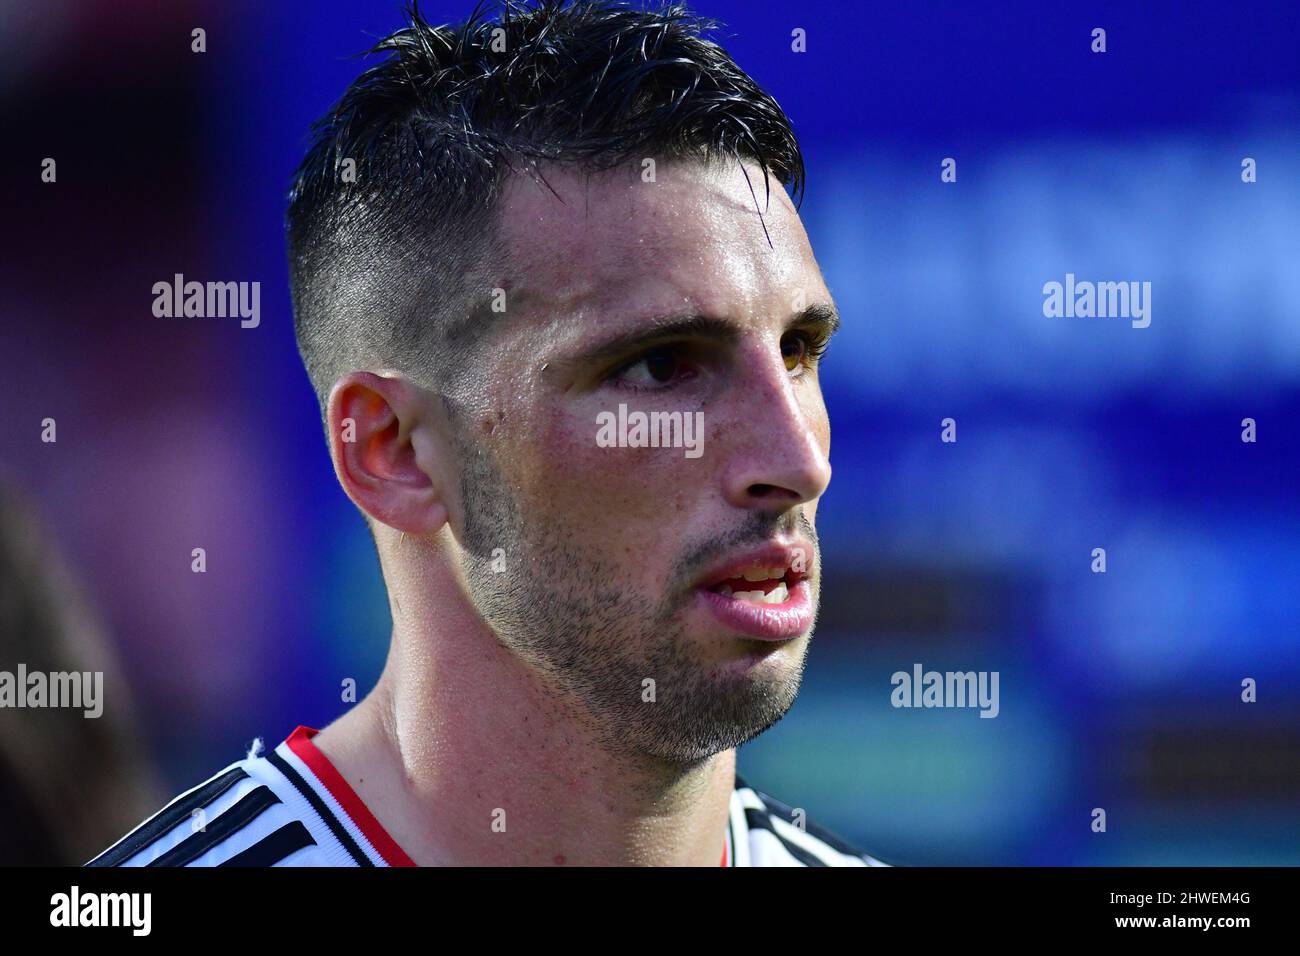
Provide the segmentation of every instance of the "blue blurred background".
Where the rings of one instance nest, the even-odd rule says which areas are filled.
[[[846,323],[824,366],[835,476],[819,516],[826,571],[823,612],[800,699],[788,718],[739,754],[743,776],[889,862],[920,864],[1300,864],[1300,139],[1300,7],[1293,3],[1070,4],[807,3],[700,0],[693,9],[725,21],[718,39],[791,114],[809,163],[804,221]],[[294,348],[282,236],[283,197],[309,127],[361,68],[352,55],[400,24],[396,3],[51,1],[0,7],[0,126],[5,136],[0,274],[3,478],[31,496],[101,611],[137,694],[146,740],[173,794],[237,758],[255,735],[278,741],[299,722],[320,727],[341,713],[340,674],[368,689],[382,668],[390,619],[369,535],[332,477],[312,394]],[[262,282],[262,324],[153,318],[151,285],[174,275]],[[920,662],[928,669],[1000,671],[1001,714],[891,708],[890,675]],[[1042,284],[1078,278],[1152,282],[1152,323],[1043,317]],[[433,22],[464,19],[470,0],[423,4]],[[39,162],[58,159],[58,185],[39,183]],[[194,546],[207,548],[208,574],[189,571]],[[958,443],[939,442],[942,418],[957,419]],[[207,29],[207,53],[190,53],[190,29]],[[44,417],[58,421],[58,443],[39,442]],[[1107,29],[1107,53],[1090,52],[1092,28]],[[1092,808],[1107,809],[1107,833],[1090,832]],[[1258,681],[1259,703],[1240,701],[1244,677]],[[1242,418],[1258,420],[1258,442],[1241,442]],[[1241,182],[1242,158],[1257,160],[1258,183]],[[1107,574],[1089,570],[1095,547],[1107,549]],[[943,158],[957,160],[957,182],[939,181]],[[793,29],[806,30],[807,52],[791,51]]]

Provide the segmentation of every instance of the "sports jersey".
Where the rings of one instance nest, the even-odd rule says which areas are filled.
[[[253,752],[182,794],[86,865],[95,867],[314,866],[359,867],[414,866],[412,860],[382,826],[342,775],[311,740],[318,731],[302,725],[266,755]],[[721,866],[885,866],[813,824],[795,825],[802,815],[737,778],[732,792]]]

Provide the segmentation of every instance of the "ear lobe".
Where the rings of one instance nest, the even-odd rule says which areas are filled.
[[[433,479],[419,464],[412,436],[427,425],[421,415],[421,389],[399,376],[383,376],[368,372],[355,372],[341,378],[332,389],[328,402],[329,444],[337,478],[349,497],[361,510],[375,520],[403,532],[419,535],[435,531],[447,521],[447,511]]]

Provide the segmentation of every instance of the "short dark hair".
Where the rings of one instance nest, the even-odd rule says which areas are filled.
[[[460,338],[447,333],[489,313],[491,288],[481,269],[501,266],[491,214],[506,175],[525,171],[544,183],[544,162],[600,170],[643,157],[751,160],[800,198],[804,175],[801,152],[786,113],[705,33],[719,27],[678,4],[641,11],[609,0],[544,0],[534,5],[505,0],[497,20],[488,20],[481,2],[463,25],[431,26],[415,4],[405,10],[408,24],[366,52],[388,56],[361,74],[314,128],[309,151],[294,176],[287,217],[291,285],[298,347],[323,408],[333,381],[351,369],[377,363],[429,379],[456,354]]]

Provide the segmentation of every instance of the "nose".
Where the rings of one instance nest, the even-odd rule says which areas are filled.
[[[725,498],[736,507],[781,512],[822,496],[832,475],[828,457],[829,429],[824,403],[816,380],[792,379],[778,349],[763,348],[761,356],[755,355],[736,382],[735,415],[729,417],[726,432],[728,458],[723,477]]]

